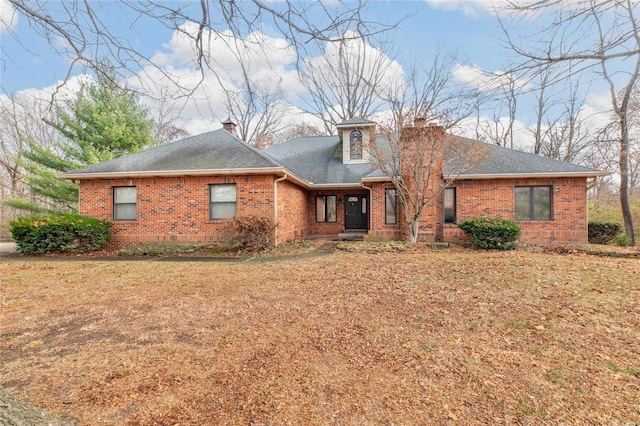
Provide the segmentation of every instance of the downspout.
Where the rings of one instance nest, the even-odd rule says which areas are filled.
[[[278,183],[288,178],[288,174],[286,172],[282,177],[275,180],[274,183],[274,240],[274,246],[278,246]]]
[[[360,182],[361,186],[369,191],[369,198],[370,202],[369,207],[369,231],[373,230],[373,225],[372,227],[373,221],[373,195],[372,188],[370,187],[365,186],[364,183]]]

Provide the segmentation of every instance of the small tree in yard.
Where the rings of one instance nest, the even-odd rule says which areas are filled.
[[[424,120],[418,120],[416,126],[402,129],[398,135],[388,134],[384,137],[379,137],[369,148],[372,163],[387,177],[393,182],[408,226],[407,232],[409,243],[414,244],[418,241],[421,218],[429,205],[438,200],[445,189],[451,186],[462,173],[469,170],[486,156],[489,146],[481,143],[462,139],[446,133],[443,127],[433,126],[424,127]]]

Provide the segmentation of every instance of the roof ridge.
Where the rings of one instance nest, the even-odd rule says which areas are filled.
[[[271,163],[276,167],[285,167],[272,157],[270,156],[266,153],[252,145],[246,142],[234,135],[229,134],[232,136],[237,140],[246,148],[258,155],[265,160]]]

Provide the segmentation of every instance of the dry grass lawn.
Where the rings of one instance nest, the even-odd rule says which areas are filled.
[[[425,251],[414,253],[384,253],[338,252],[316,257],[273,261],[229,262],[183,261],[179,262],[1,258],[0,387],[40,407],[80,419],[83,425],[265,425],[564,424],[637,424],[640,420],[640,260],[523,252]]]

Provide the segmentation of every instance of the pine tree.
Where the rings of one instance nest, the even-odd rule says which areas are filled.
[[[69,181],[56,178],[57,174],[70,171],[139,151],[153,144],[152,137],[153,121],[148,117],[147,112],[140,104],[136,94],[120,87],[116,82],[114,72],[106,66],[98,73],[96,81],[83,84],[74,99],[57,108],[55,121],[47,121],[63,136],[55,150],[47,150],[40,147],[33,141],[29,141],[29,149],[24,155],[26,159],[22,165],[27,172],[26,177],[31,195],[39,198],[46,206],[27,200],[17,199],[6,201],[5,204],[21,209],[36,212],[77,211],[78,193],[77,185]]]

